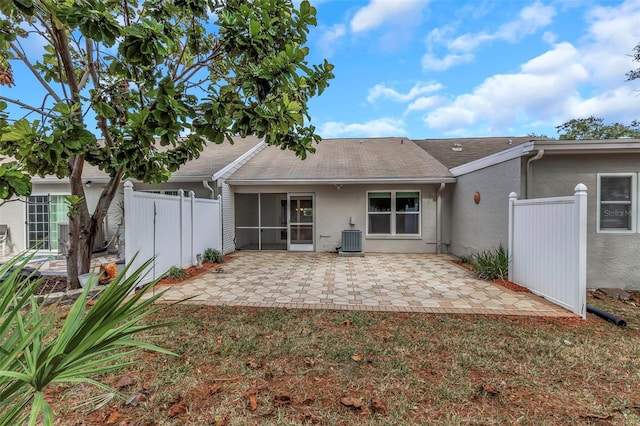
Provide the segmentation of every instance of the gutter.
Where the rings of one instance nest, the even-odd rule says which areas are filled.
[[[393,184],[428,184],[451,183],[457,183],[456,177],[441,177],[425,178],[421,178],[361,178],[357,179],[349,178],[338,179],[332,178],[313,178],[305,179],[301,178],[283,179],[228,179],[227,183],[234,185],[285,185],[332,184],[373,184],[371,183],[382,184],[386,183]]]
[[[535,161],[540,160],[543,156],[545,152],[544,149],[537,149],[537,153],[534,157],[527,159],[526,171],[525,194],[525,199],[528,199],[531,193],[532,184],[531,180],[532,174],[532,168],[531,164]]]
[[[443,181],[437,191],[436,210],[436,253],[440,254],[443,252],[442,249],[442,194],[446,185]]]

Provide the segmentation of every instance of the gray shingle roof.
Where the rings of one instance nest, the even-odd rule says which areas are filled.
[[[472,138],[446,139],[435,139],[413,140],[418,146],[429,153],[450,169],[465,164],[530,141],[544,139],[528,137],[494,137]],[[454,151],[454,144],[460,148],[460,151]]]
[[[305,160],[298,159],[292,151],[284,151],[276,147],[270,146],[264,149],[227,179],[228,183],[283,181],[356,181],[367,180],[436,179],[452,177],[447,168],[428,153],[406,138],[387,138],[324,139],[316,147],[316,153],[308,155]]]
[[[200,155],[200,157],[185,164],[178,170],[172,174],[172,178],[179,178],[183,180],[191,178],[195,180],[210,178],[214,174],[235,160],[249,150],[257,145],[262,139],[251,136],[245,138],[233,137],[234,143],[233,145],[226,141],[221,144],[208,143],[203,151]],[[83,170],[83,179],[93,179],[106,178],[106,175],[96,167],[86,164]]]

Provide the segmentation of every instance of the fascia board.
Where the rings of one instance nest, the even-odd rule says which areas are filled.
[[[520,157],[532,151],[535,142],[528,142],[499,152],[450,169],[450,172],[456,177],[470,173],[507,161]]]

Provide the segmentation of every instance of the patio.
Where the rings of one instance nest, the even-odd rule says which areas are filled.
[[[189,303],[254,307],[275,307],[309,309],[476,314],[562,317],[572,317],[572,313],[533,294],[516,292],[490,282],[477,279],[468,271],[452,261],[453,257],[446,255],[368,253],[363,257],[342,257],[332,253],[306,253],[238,251],[224,264],[222,273],[211,272],[171,286],[158,286],[157,290],[167,290],[160,300],[170,302],[193,296]]]

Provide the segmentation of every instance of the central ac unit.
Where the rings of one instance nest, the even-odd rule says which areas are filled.
[[[341,250],[344,252],[362,252],[362,232],[359,230],[342,230],[342,245]]]

